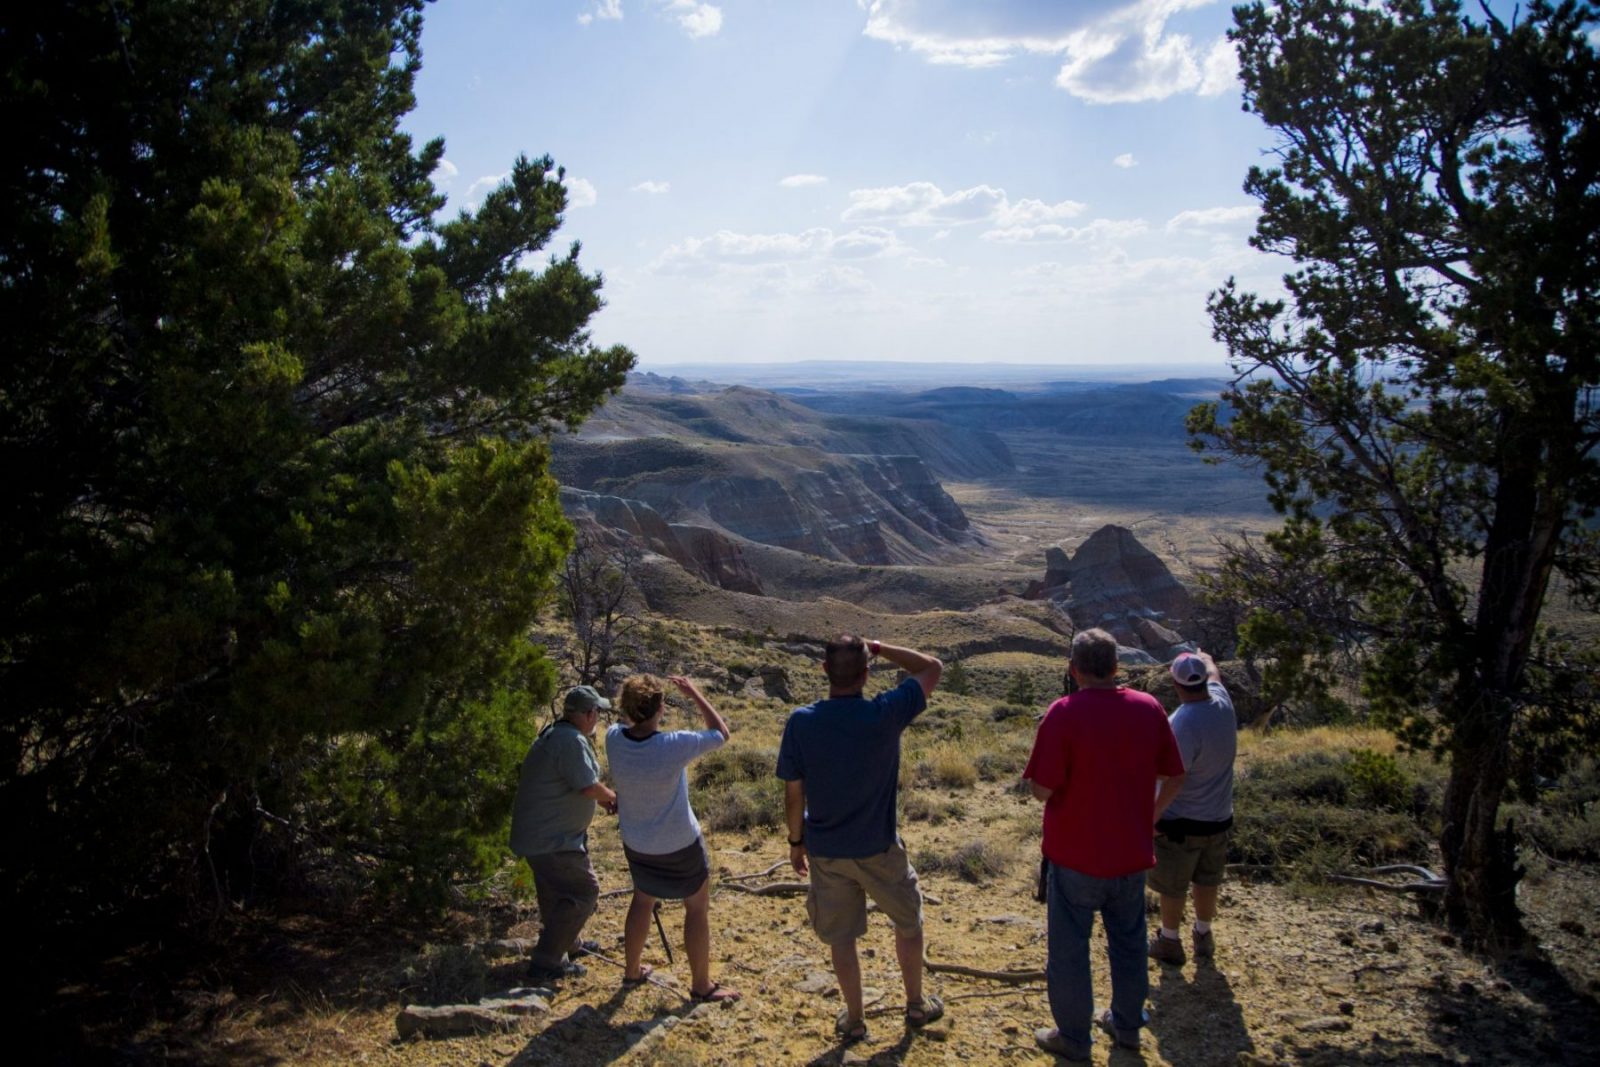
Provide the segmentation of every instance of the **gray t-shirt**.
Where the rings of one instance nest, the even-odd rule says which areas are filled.
[[[1237,719],[1230,697],[1222,683],[1209,682],[1209,699],[1185,702],[1171,716],[1170,723],[1184,760],[1185,777],[1181,791],[1166,810],[1163,819],[1182,818],[1210,822],[1223,822],[1232,816],[1233,767],[1237,744]]]
[[[618,796],[619,831],[626,847],[645,855],[665,855],[693,845],[700,835],[700,827],[688,800],[686,765],[699,756],[722,746],[726,740],[717,730],[659,732],[641,741],[629,737],[621,724],[611,726],[606,736],[608,759]]]
[[[563,719],[543,731],[531,746],[523,762],[513,812],[510,840],[512,851],[521,857],[568,851],[586,851],[586,833],[596,811],[596,802],[580,792],[600,781],[600,767],[590,742],[577,727]]]

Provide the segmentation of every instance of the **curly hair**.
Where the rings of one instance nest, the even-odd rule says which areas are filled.
[[[644,674],[630,677],[623,682],[619,698],[621,711],[631,723],[641,723],[653,717],[661,707],[665,697],[664,687],[660,679],[652,675]]]

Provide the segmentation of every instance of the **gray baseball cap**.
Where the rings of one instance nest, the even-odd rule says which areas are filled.
[[[564,698],[563,713],[589,711],[595,708],[610,709],[612,705],[608,699],[600,695],[594,687],[587,685],[580,685],[569,690]]]

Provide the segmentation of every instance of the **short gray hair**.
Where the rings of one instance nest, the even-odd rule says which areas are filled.
[[[1072,640],[1070,663],[1080,674],[1099,680],[1111,679],[1115,674],[1118,666],[1117,643],[1114,637],[1103,629],[1091,628],[1077,633]]]

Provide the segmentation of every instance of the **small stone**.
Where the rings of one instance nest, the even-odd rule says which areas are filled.
[[[869,959],[876,958],[877,953],[875,948],[869,947],[862,950],[862,956]]]
[[[508,1030],[518,1026],[517,1016],[473,1005],[454,1005],[434,1007],[412,1005],[406,1007],[396,1016],[395,1023],[398,1035],[402,1038],[417,1036],[428,1038],[442,1038],[473,1035]]]
[[[1353,1002],[1349,1001],[1341,1001],[1338,1005],[1338,1010],[1342,1015],[1349,1016],[1354,1014],[1355,1006]]]
[[[1562,919],[1557,925],[1562,930],[1580,937],[1585,935],[1587,931],[1583,923],[1573,919]]]
[[[837,989],[833,977],[819,972],[810,972],[799,982],[794,987],[796,991],[805,994],[837,994]]]
[[[1300,1031],[1310,1033],[1330,1033],[1347,1032],[1352,1029],[1352,1024],[1349,1019],[1336,1017],[1321,1017],[1299,1023],[1297,1027]]]
[[[1386,938],[1382,944],[1383,950],[1388,953],[1397,953],[1400,947],[1398,942],[1392,938]]]
[[[1351,931],[1343,930],[1337,934],[1337,939],[1340,944],[1347,946],[1353,946],[1356,942],[1356,937]]]
[[[925,1026],[920,1031],[921,1035],[926,1039],[936,1042],[943,1043],[948,1041],[950,1036],[949,1031],[943,1027],[935,1027]]]
[[[1361,925],[1360,930],[1365,933],[1380,934],[1386,931],[1385,923],[1381,920],[1375,920]]]

